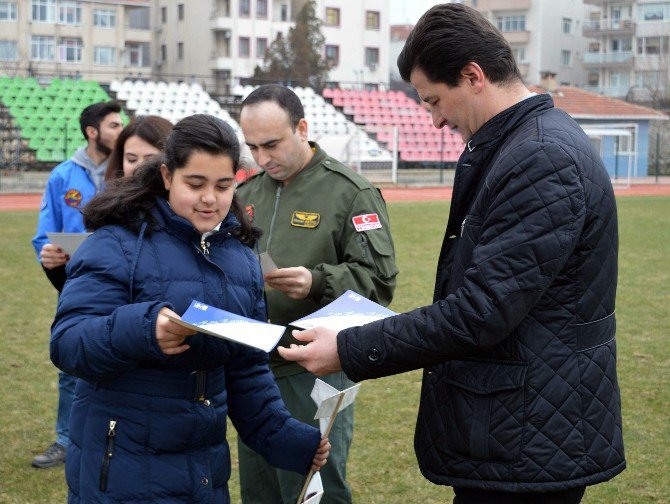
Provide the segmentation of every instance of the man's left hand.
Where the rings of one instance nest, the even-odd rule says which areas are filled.
[[[337,349],[337,336],[338,332],[334,330],[318,327],[318,328],[302,331],[295,330],[291,333],[297,340],[308,343],[305,345],[300,345],[292,344],[290,348],[278,347],[278,351],[281,357],[289,361],[295,361],[311,373],[318,376],[324,376],[336,372],[341,371],[341,365]]]
[[[287,295],[289,298],[298,300],[305,299],[309,293],[312,285],[312,275],[310,271],[304,267],[300,266],[298,267],[280,268],[264,275],[264,279],[267,285],[280,291]]]

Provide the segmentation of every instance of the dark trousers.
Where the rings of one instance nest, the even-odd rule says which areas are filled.
[[[585,492],[585,486],[572,489],[552,492],[534,493],[519,493],[496,491],[489,491],[476,489],[454,488],[455,497],[453,503],[456,504],[579,504]]]

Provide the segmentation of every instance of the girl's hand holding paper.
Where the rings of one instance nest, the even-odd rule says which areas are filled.
[[[195,334],[196,331],[178,324],[165,316],[160,315],[169,315],[172,317],[180,318],[178,314],[164,306],[160,311],[156,323],[156,340],[162,352],[167,355],[176,355],[187,350],[191,347],[186,344],[182,344],[186,337]]]

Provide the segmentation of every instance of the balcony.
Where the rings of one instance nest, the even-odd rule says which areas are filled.
[[[583,35],[586,37],[600,37],[608,35],[634,35],[635,31],[635,23],[630,19],[616,21],[605,19],[592,21],[584,21],[582,29]]]
[[[632,52],[611,52],[609,53],[585,53],[583,56],[582,65],[589,67],[632,67],[634,63],[634,56]]]
[[[517,66],[519,70],[521,75],[524,79],[528,77],[529,69],[529,64],[527,63],[518,63]]]
[[[606,3],[610,3],[613,1],[611,0],[584,0],[584,4],[591,5],[601,6]],[[633,5],[636,2],[633,0],[618,0],[616,3],[623,6]]]
[[[583,89],[590,92],[610,97],[619,98],[625,98],[629,92],[630,86],[600,86],[597,85],[593,86],[584,86]]]
[[[231,57],[221,56],[215,56],[211,60],[211,66],[212,70],[220,71],[224,70],[232,71],[233,67],[233,60]]]
[[[483,0],[479,2],[477,9],[481,12],[486,12],[493,11],[497,12],[510,11],[525,11],[530,10],[532,4],[532,0]]]
[[[518,45],[525,44],[529,43],[530,39],[530,31],[507,31],[502,33],[505,39],[512,45],[516,44]]]

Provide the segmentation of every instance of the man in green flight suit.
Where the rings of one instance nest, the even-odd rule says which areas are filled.
[[[269,317],[272,323],[286,325],[328,304],[349,289],[385,306],[391,302],[397,270],[387,211],[380,192],[365,179],[326,154],[317,144],[308,141],[308,126],[300,99],[291,89],[271,83],[257,88],[243,102],[239,123],[255,161],[264,171],[252,177],[237,189],[237,195],[255,226],[263,230],[258,251],[268,253],[279,268],[264,275]],[[239,453],[242,502],[246,504],[295,504],[304,481],[302,476],[273,468],[240,442]],[[328,462],[321,472],[325,492],[321,504],[351,503],[351,490],[346,480],[346,462],[353,435],[353,405],[339,413],[329,437],[332,448]],[[293,417],[318,427],[314,417],[316,406],[309,396],[316,377],[297,364],[285,361],[275,351],[270,354],[270,365],[275,374],[284,401]],[[342,372],[321,378],[339,390],[353,385]],[[279,345],[297,344],[289,327]]]

